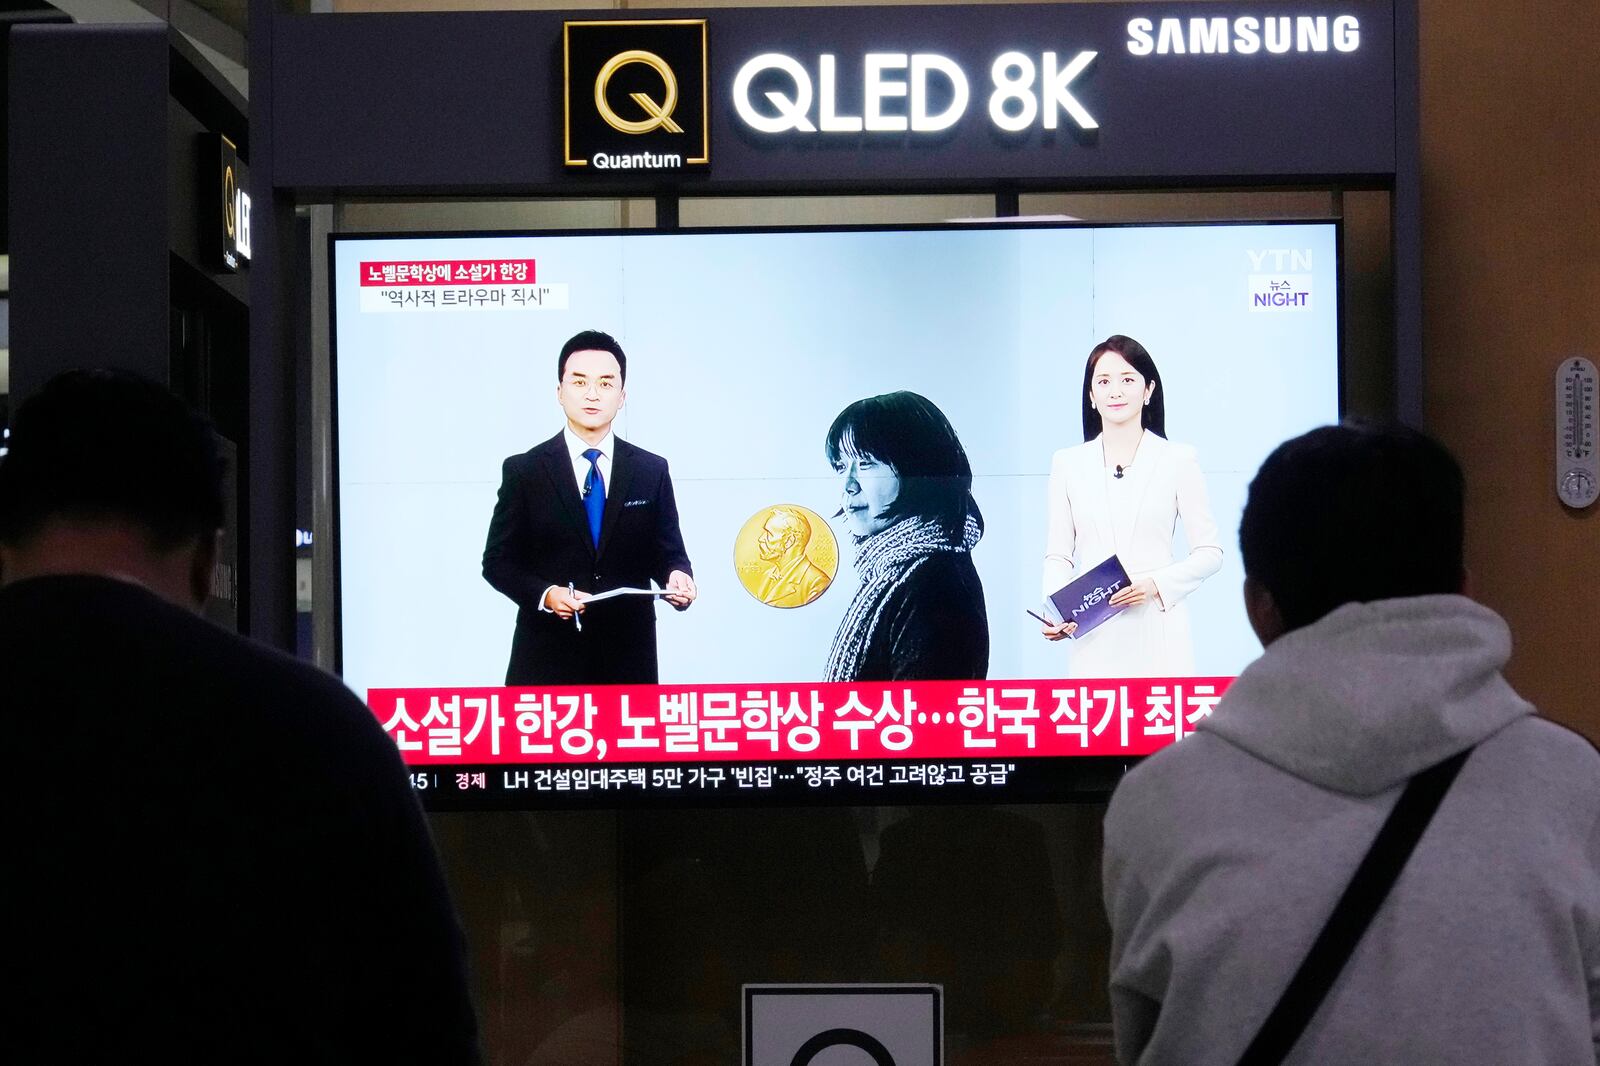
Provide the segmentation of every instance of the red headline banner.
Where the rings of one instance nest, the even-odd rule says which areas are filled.
[[[562,687],[390,688],[368,690],[368,705],[409,764],[809,761],[1146,755],[1183,738],[1213,710],[1231,677],[1062,681],[831,683],[748,686],[686,685]]]
[[[375,286],[417,286],[463,284],[529,284],[535,281],[535,259],[495,259],[456,261],[364,261],[360,263],[360,285],[364,287]]]

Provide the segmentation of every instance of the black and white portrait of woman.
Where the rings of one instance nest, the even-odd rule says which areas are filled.
[[[986,678],[989,659],[989,637],[983,590],[970,554],[983,535],[983,519],[972,494],[972,466],[952,426],[940,409],[920,394],[902,391],[861,399],[842,410],[827,433],[826,457],[841,480],[841,516],[853,545],[860,584],[834,637],[825,672],[828,681]]]

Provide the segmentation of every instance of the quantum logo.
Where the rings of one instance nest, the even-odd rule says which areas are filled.
[[[237,188],[233,165],[225,163],[223,175],[223,189],[224,225],[227,238],[231,241],[236,238],[236,215],[235,196]]]
[[[564,28],[565,100],[564,165],[594,171],[625,170],[672,170],[709,163],[707,28],[705,19],[640,19],[566,22]]]
[[[251,199],[246,189],[248,182],[248,170],[239,159],[235,143],[219,133],[215,137],[219,152],[220,176],[220,194],[222,214],[220,231],[215,228],[214,216],[207,216],[205,237],[212,258],[228,270],[236,270],[251,257]]]
[[[647,51],[635,49],[617,54],[605,63],[595,81],[594,102],[600,117],[612,128],[626,134],[639,135],[663,128],[673,133],[684,133],[683,128],[671,119],[678,100],[678,83],[672,70],[661,57]],[[630,93],[630,97],[648,117],[643,120],[626,120],[617,115],[607,99],[607,88],[617,71],[630,64],[641,64],[656,72],[663,82],[664,98],[659,103],[640,90]]]

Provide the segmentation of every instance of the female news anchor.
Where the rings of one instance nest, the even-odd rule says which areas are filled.
[[[949,421],[933,403],[918,394],[902,391],[859,400],[841,411],[828,432],[825,449],[829,462],[842,478],[842,516],[856,548],[855,564],[861,583],[835,635],[826,666],[826,680],[982,679],[987,676],[989,639],[983,590],[970,554],[983,534],[983,520],[971,493],[971,463]]]
[[[1079,677],[1182,676],[1194,674],[1194,655],[1184,599],[1221,566],[1221,548],[1195,449],[1166,440],[1164,394],[1157,366],[1143,346],[1131,338],[1115,334],[1094,348],[1086,363],[1083,387],[1083,444],[1055,452],[1048,483],[1048,529],[1043,585],[1047,597],[1084,571],[1117,554],[1132,583],[1112,596],[1110,603],[1127,608],[1073,643],[1069,675]],[[1181,519],[1190,551],[1182,559],[1173,558],[1173,533]],[[1076,623],[1043,626],[1043,636],[1053,641],[1074,635]]]

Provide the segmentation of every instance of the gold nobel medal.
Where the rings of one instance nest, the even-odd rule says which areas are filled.
[[[828,589],[839,567],[838,540],[824,519],[815,512],[799,505],[782,504],[760,509],[743,525],[734,542],[735,570],[743,587],[762,603],[775,608],[798,608],[813,602]]]

